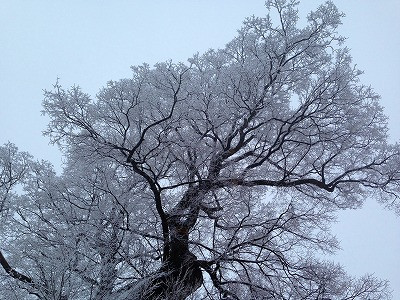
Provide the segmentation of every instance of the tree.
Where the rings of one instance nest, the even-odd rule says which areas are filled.
[[[65,91],[57,81],[52,91],[45,91],[44,111],[51,119],[46,133],[62,150],[67,160],[63,174],[58,177],[48,163],[29,162],[29,172],[17,180],[25,190],[14,196],[3,230],[1,262],[7,276],[5,281],[10,291],[25,291],[42,299],[235,299],[383,299],[390,298],[387,283],[367,275],[360,279],[351,279],[338,265],[322,260],[318,253],[334,252],[338,244],[328,230],[337,210],[360,207],[366,197],[373,197],[397,211],[400,179],[400,147],[388,143],[386,119],[374,90],[359,83],[360,71],[353,66],[350,55],[337,31],[342,15],[330,0],[309,15],[307,27],[297,28],[296,0],[267,1],[267,8],[278,17],[275,23],[269,13],[265,18],[249,17],[236,37],[222,49],[194,55],[187,64],[170,62],[132,67],[133,78],[109,82],[94,99],[75,86]]]

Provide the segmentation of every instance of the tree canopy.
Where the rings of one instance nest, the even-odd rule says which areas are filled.
[[[386,118],[375,91],[359,81],[361,73],[354,65],[343,38],[337,32],[342,15],[330,0],[308,15],[308,24],[302,28],[298,27],[297,0],[271,0],[266,3],[268,16],[247,18],[237,36],[222,49],[196,54],[185,63],[166,62],[132,67],[132,78],[108,82],[93,99],[77,85],[65,90],[57,80],[53,90],[44,93],[43,112],[51,118],[45,133],[63,152],[66,161],[61,175],[57,175],[49,163],[35,161],[28,153],[19,152],[12,143],[0,147],[0,262],[3,268],[1,287],[9,299],[186,299],[390,299],[388,284],[370,275],[357,279],[347,275],[341,266],[323,259],[323,253],[333,253],[339,246],[329,230],[337,210],[360,207],[366,198],[372,197],[399,213],[400,145],[388,143]]]

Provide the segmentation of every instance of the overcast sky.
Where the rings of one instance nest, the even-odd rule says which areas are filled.
[[[139,1],[117,0],[112,1],[76,0],[63,1],[49,0],[24,1],[20,0],[0,0],[0,145],[10,140],[22,150],[29,151],[37,158],[51,160],[58,168],[62,159],[56,148],[48,145],[48,140],[41,135],[48,121],[40,114],[43,89],[51,89],[58,76],[64,88],[76,83],[93,96],[107,81],[131,76],[130,66],[146,62],[152,64],[170,59],[174,61],[184,61],[196,52],[203,52],[208,49],[222,47],[234,36],[244,18],[251,15],[262,16],[266,13],[262,0],[165,0]],[[351,49],[355,64],[366,73],[362,78],[364,83],[371,84],[382,97],[382,103],[389,118],[391,141],[400,141],[400,61],[399,57],[400,43],[400,0],[333,0],[335,4],[346,14],[339,32],[348,38],[346,45]],[[373,201],[368,201],[363,209],[340,214],[339,221],[334,227],[334,231],[341,242],[343,248],[334,259],[342,263],[350,274],[359,276],[369,271],[379,277],[390,280],[395,293],[393,299],[400,299],[400,219]],[[303,0],[299,7],[303,16],[324,1],[317,0]]]

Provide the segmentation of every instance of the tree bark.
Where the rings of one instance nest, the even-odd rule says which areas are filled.
[[[202,272],[196,256],[189,251],[188,243],[189,233],[189,228],[183,226],[177,226],[170,223],[170,228],[169,253],[166,260],[158,271],[158,275],[150,283],[147,290],[143,296],[143,299],[147,300],[166,299],[184,300],[201,286],[203,282]]]

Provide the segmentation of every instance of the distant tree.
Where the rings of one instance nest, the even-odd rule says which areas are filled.
[[[264,18],[252,17],[247,19],[236,37],[225,48],[195,55],[186,64],[169,62],[132,67],[133,78],[110,82],[93,99],[76,86],[65,91],[57,81],[52,91],[45,91],[44,111],[51,119],[46,133],[63,151],[66,161],[62,175],[57,176],[47,162],[33,162],[10,145],[1,148],[0,190],[2,198],[1,264],[4,269],[1,284],[9,299],[35,296],[41,299],[348,299],[390,299],[387,283],[368,275],[359,279],[350,278],[339,265],[321,260],[322,254],[334,252],[339,245],[328,229],[338,209],[359,208],[367,197],[372,197],[399,211],[400,147],[388,143],[386,117],[373,90],[359,82],[360,71],[352,65],[349,50],[341,46],[344,40],[336,31],[342,16],[332,2],[327,2],[308,15],[308,26],[297,28],[297,0],[273,0],[266,3],[269,11],[277,16],[277,23],[269,14]],[[24,189],[10,196],[10,188],[18,182]]]

